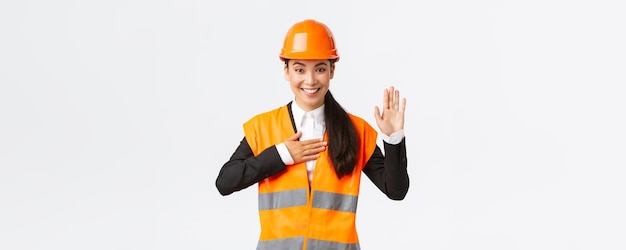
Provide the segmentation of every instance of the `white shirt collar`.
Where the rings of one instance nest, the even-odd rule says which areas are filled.
[[[298,130],[302,125],[302,124],[305,114],[310,114],[313,118],[315,123],[318,124],[324,125],[325,123],[324,108],[325,104],[323,104],[319,107],[311,111],[307,112],[300,108],[294,99],[292,102],[292,113],[294,120]]]

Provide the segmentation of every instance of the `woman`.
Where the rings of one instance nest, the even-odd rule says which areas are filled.
[[[245,135],[233,155],[222,167],[215,184],[222,195],[228,195],[257,183],[259,195],[259,214],[261,225],[261,235],[256,249],[360,249],[355,224],[361,171],[383,192],[392,200],[403,200],[408,190],[409,183],[403,125],[406,99],[400,99],[399,91],[392,88],[384,90],[383,109],[375,108],[375,120],[383,136],[385,155],[376,143],[378,134],[366,121],[345,111],[335,100],[328,89],[339,58],[332,33],[325,24],[309,19],[294,24],[287,33],[279,59],[285,62],[284,75],[294,95],[294,100],[279,108],[256,115],[243,125]]]

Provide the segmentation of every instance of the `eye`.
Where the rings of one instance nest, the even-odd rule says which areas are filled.
[[[326,70],[326,68],[318,68],[317,67],[316,72],[325,72]]]
[[[300,73],[304,72],[305,71],[301,68],[295,68],[294,71]]]

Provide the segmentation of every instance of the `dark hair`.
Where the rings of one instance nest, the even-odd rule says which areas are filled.
[[[329,90],[325,95],[324,100],[325,104],[324,109],[325,122],[328,135],[328,149],[331,161],[334,167],[338,178],[341,178],[346,175],[349,175],[353,172],[357,162],[357,157],[359,145],[359,139],[355,128],[348,114],[344,109],[334,98]],[[336,60],[330,59],[330,65],[332,66]],[[287,68],[288,66],[289,58],[284,61]]]
[[[333,97],[330,91],[328,91],[325,96],[325,104],[324,108],[325,116],[326,130],[328,134],[328,147],[330,158],[334,166],[336,174],[340,178],[353,172],[357,162],[357,156],[359,145],[358,135],[350,118],[346,111],[341,106]]]

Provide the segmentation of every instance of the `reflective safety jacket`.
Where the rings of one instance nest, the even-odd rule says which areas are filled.
[[[361,171],[376,148],[377,132],[363,119],[349,114],[360,140],[357,164],[353,173],[338,179],[328,154],[328,150],[323,151],[317,159],[310,187],[304,162],[298,164],[287,166],[286,170],[263,180],[258,183],[258,201],[261,232],[257,250],[294,249],[360,249],[355,223],[361,175]],[[258,115],[243,124],[245,137],[255,156],[267,148],[283,142],[295,133],[295,127],[292,121],[289,106],[285,106]]]

